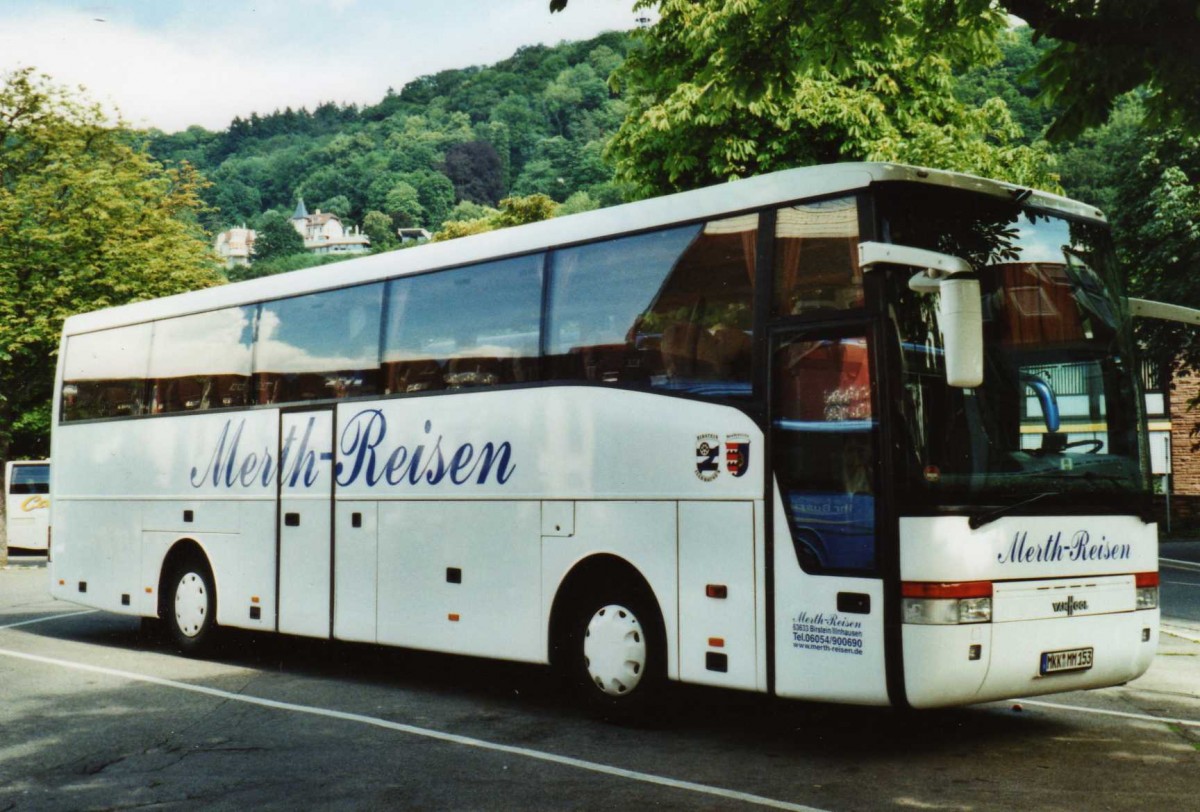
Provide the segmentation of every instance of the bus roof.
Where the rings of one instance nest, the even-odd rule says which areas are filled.
[[[881,181],[910,181],[963,189],[1006,198],[1027,190],[1015,185],[952,172],[885,163],[843,163],[793,169],[574,215],[366,257],[72,316],[66,320],[63,332],[68,335],[320,291],[528,253],[681,223],[748,212],[768,206],[860,189]],[[1092,220],[1105,220],[1099,210],[1054,194],[1031,190],[1026,204]]]

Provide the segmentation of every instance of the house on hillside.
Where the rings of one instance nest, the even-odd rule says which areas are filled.
[[[250,264],[256,235],[255,231],[244,226],[221,231],[216,238],[214,247],[216,252],[224,263],[227,269],[237,266],[246,266]]]
[[[417,244],[421,244],[431,240],[432,235],[427,229],[416,227],[410,228],[401,228],[397,229],[396,233],[402,245]]]
[[[318,209],[315,214],[309,214],[301,197],[291,220],[293,226],[301,236],[306,250],[316,254],[349,253],[367,253],[370,249],[370,239],[357,227],[352,227],[348,232],[337,215],[330,213],[323,213]]]

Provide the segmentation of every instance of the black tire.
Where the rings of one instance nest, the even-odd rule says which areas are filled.
[[[558,646],[560,670],[572,693],[592,712],[604,718],[625,723],[645,723],[653,720],[656,703],[666,683],[666,640],[661,615],[655,602],[645,589],[625,584],[609,584],[588,589],[566,608],[567,614]]]
[[[172,644],[185,655],[196,657],[211,653],[216,635],[216,591],[211,569],[202,557],[193,555],[180,559],[168,572],[165,593],[165,600],[161,614]]]

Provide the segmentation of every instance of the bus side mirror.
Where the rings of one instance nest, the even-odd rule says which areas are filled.
[[[983,381],[983,337],[980,286],[978,278],[961,276],[944,278],[939,287],[939,304],[938,315],[939,327],[943,334],[947,382],[950,386],[968,388],[978,387]]]
[[[945,367],[948,385],[963,388],[973,388],[983,383],[983,341],[981,291],[980,284],[969,263],[955,256],[896,244],[865,242],[859,244],[860,266],[866,271],[879,264],[891,264],[924,269],[909,280],[909,288],[919,293],[939,295],[937,314],[938,325],[943,337]]]

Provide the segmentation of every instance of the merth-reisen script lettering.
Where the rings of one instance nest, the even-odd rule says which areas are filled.
[[[451,444],[440,434],[434,434],[432,420],[424,421],[424,437],[416,444],[397,443],[390,437],[387,417],[377,408],[359,412],[346,422],[338,440],[339,461],[333,466],[337,485],[344,488],[363,481],[368,487],[436,485],[445,481],[457,486],[470,484],[507,483],[516,470],[510,441]],[[282,439],[277,455],[268,445],[256,450],[243,438],[246,420],[227,420],[207,456],[207,464],[191,467],[190,482],[193,487],[237,488],[266,487],[279,482],[290,488],[311,486],[319,479],[318,455],[313,446],[314,416],[299,433],[293,425]]]
[[[1051,563],[1067,561],[1073,562],[1129,559],[1132,554],[1131,544],[1111,542],[1103,536],[1096,542],[1087,530],[1079,530],[1065,542],[1061,531],[1050,534],[1043,543],[1029,542],[1027,531],[1017,531],[1008,549],[997,554],[997,561],[1002,564],[1013,563]]]
[[[792,620],[792,648],[862,656],[864,647],[864,641],[861,621],[847,618],[837,614],[818,613],[814,615],[802,610]]]

